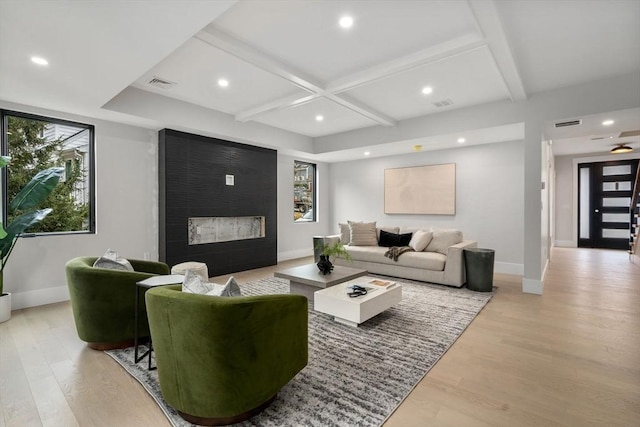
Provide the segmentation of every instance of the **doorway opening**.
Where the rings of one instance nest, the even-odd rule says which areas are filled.
[[[578,247],[593,248],[618,249],[628,250],[631,237],[630,225],[633,219],[633,213],[630,207],[631,199],[638,163],[637,159],[627,160],[587,163],[579,163],[578,168]]]

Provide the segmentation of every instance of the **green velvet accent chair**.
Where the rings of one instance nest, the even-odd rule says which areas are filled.
[[[161,392],[166,402],[178,411],[185,420],[199,425],[226,425],[246,420],[266,408],[275,398],[278,391],[306,366],[308,359],[308,305],[306,296],[288,294],[232,297],[218,297],[181,292],[181,284],[150,289],[145,296]]]
[[[98,350],[103,350],[133,346],[135,317],[135,292],[140,292],[139,327],[139,337],[149,337],[149,332],[145,306],[142,293],[145,291],[137,289],[136,283],[156,275],[169,275],[169,268],[167,263],[128,259],[135,271],[124,271],[92,267],[97,257],[78,257],[67,262],[66,267],[67,281],[76,328],[79,338],[88,343],[89,347]]]

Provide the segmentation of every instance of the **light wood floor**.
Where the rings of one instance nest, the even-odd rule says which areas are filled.
[[[497,294],[458,340],[421,382],[386,423],[385,427],[443,426],[640,426],[640,267],[629,262],[625,252],[554,248],[542,297],[521,293],[520,277],[496,274]],[[105,354],[88,349],[76,336],[69,302],[15,311],[11,320],[0,325],[0,426],[171,426],[143,388]],[[274,270],[309,262],[302,259],[283,263],[278,266],[235,274],[241,283],[272,275]]]

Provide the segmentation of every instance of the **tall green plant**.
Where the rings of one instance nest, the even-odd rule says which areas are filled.
[[[35,209],[41,202],[45,200],[54,189],[65,171],[63,167],[53,167],[38,172],[18,193],[11,201],[7,207],[8,216],[18,215],[6,225],[6,229],[0,221],[0,295],[3,291],[3,272],[19,236],[31,227],[42,221],[52,210],[51,208]],[[0,168],[5,167],[12,158],[3,156],[0,159]]]

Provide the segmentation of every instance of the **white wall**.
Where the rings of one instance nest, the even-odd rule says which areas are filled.
[[[348,220],[361,221],[377,221],[380,225],[419,226],[461,229],[466,239],[477,240],[480,247],[495,249],[496,271],[523,275],[524,249],[523,239],[524,233],[523,213],[524,199],[522,190],[524,183],[524,171],[523,141],[472,146],[448,150],[414,153],[406,155],[330,164],[330,186],[331,214],[330,235],[338,232],[337,224]],[[391,168],[428,165],[445,163],[456,163],[456,215],[384,215],[384,169]]]
[[[302,157],[292,157],[279,154],[278,159],[278,261],[313,255],[313,236],[326,235],[329,229],[329,211],[330,201],[327,196],[328,192],[329,173],[327,164],[314,162]],[[293,165],[295,160],[304,161],[317,164],[317,206],[319,210],[316,214],[317,222],[293,222]]]
[[[96,183],[97,189],[96,220],[97,234],[45,236],[19,239],[4,271],[4,290],[13,294],[13,309],[44,304],[68,299],[64,264],[73,257],[103,254],[108,248],[116,250],[124,257],[142,259],[147,255],[151,259],[158,260],[158,184],[157,157],[158,139],[155,131],[46,110],[2,102],[2,108],[82,122],[95,125],[96,141]]]

